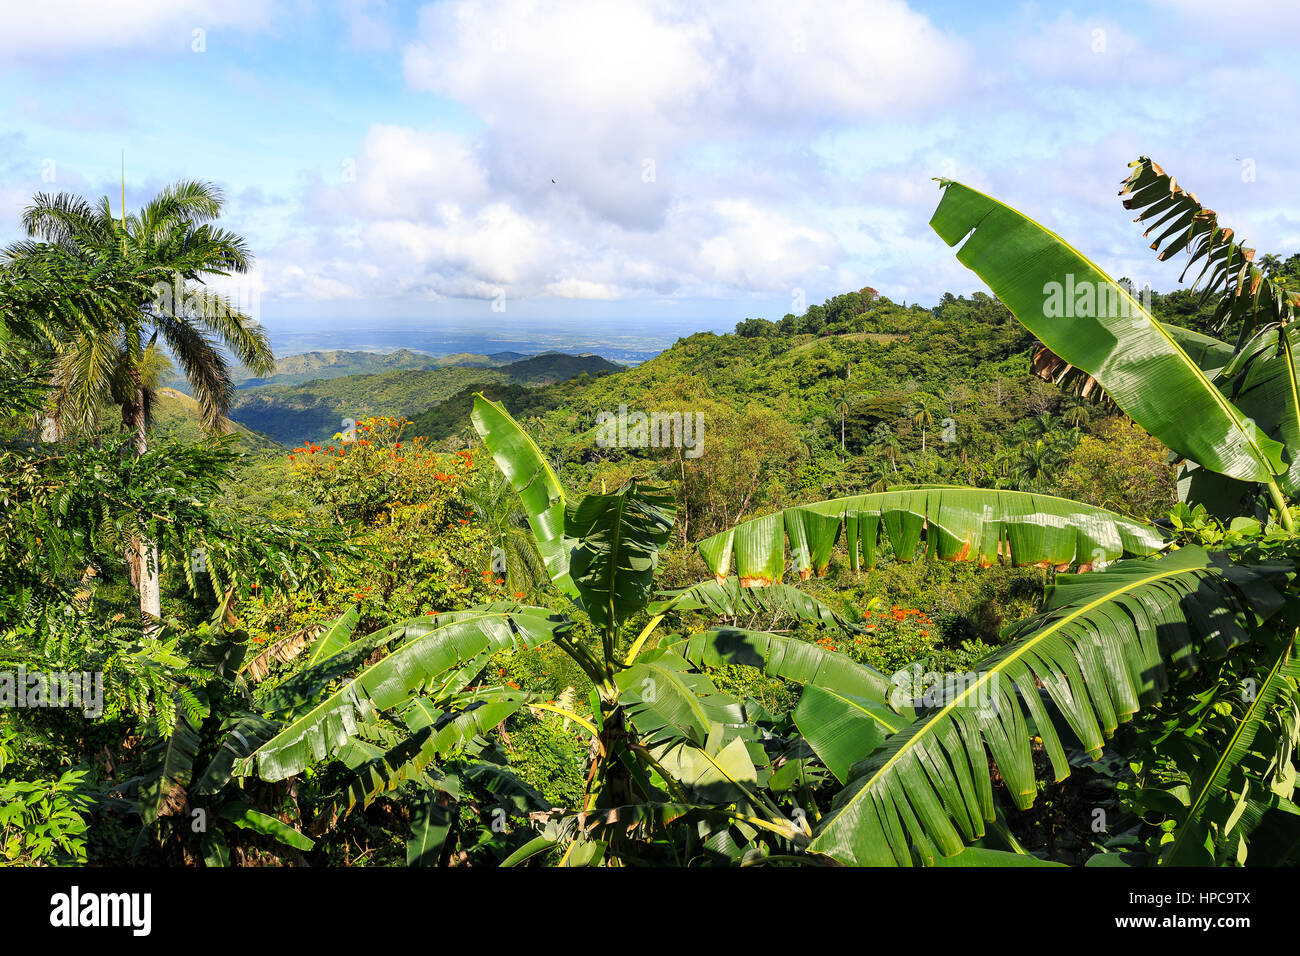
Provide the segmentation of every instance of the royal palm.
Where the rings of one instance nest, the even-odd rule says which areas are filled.
[[[146,278],[149,291],[111,297],[116,304],[104,328],[75,335],[58,344],[50,413],[60,435],[93,430],[105,411],[116,408],[139,456],[147,450],[153,387],[166,363],[163,346],[189,381],[206,430],[224,430],[233,392],[228,359],[221,346],[251,370],[265,375],[275,365],[266,336],[256,323],[203,283],[209,278],[247,272],[252,258],[242,237],[215,225],[224,203],[220,189],[205,182],[180,182],[165,188],[136,213],[126,213],[124,197],[120,215],[114,216],[107,196],[94,203],[70,193],[38,194],[22,216],[29,239],[6,248],[7,263],[66,261],[90,269],[108,269]],[[135,570],[142,612],[155,618],[161,615],[157,549],[147,541],[136,539],[130,559]]]

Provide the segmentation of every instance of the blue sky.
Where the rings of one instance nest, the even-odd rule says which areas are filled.
[[[117,197],[122,152],[130,206],[178,177],[214,180],[229,196],[227,224],[247,236],[258,256],[256,271],[233,288],[272,328],[277,321],[502,321],[570,317],[730,324],[749,315],[776,316],[868,284],[897,300],[932,302],[943,292],[981,288],[926,225],[939,194],[931,176],[950,176],[992,193],[1063,235],[1113,273],[1171,289],[1179,270],[1155,263],[1115,196],[1129,160],[1150,154],[1262,251],[1300,251],[1299,165],[1293,131],[1300,4],[1164,0],[1147,4],[755,0],[747,3],[369,2],[365,0],[136,0],[5,4],[0,24],[0,242],[16,238],[18,211],[40,189]]]

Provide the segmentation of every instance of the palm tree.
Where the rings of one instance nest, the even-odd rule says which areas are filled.
[[[149,290],[117,297],[103,327],[80,332],[59,342],[53,377],[52,412],[59,434],[95,428],[104,409],[117,407],[123,427],[133,433],[135,454],[146,452],[154,386],[164,362],[163,345],[191,383],[205,429],[224,431],[234,390],[222,345],[247,368],[261,375],[274,370],[274,360],[267,337],[257,324],[221,295],[204,288],[205,278],[246,272],[252,260],[244,238],[214,225],[225,201],[220,190],[212,184],[184,180],[165,188],[136,213],[126,213],[124,188],[121,217],[114,217],[107,196],[94,203],[70,193],[37,194],[21,218],[29,239],[12,244],[2,253],[6,267],[61,261],[98,268],[124,267],[128,274],[152,278]],[[161,615],[157,549],[152,543],[137,539],[128,558],[139,592],[141,610],[147,620]]]
[[[1062,404],[1062,419],[1076,429],[1088,423],[1091,418],[1091,404],[1080,396],[1067,395]]]
[[[1023,443],[1017,450],[1018,460],[1016,471],[1020,489],[1025,490],[1040,487],[1060,460],[1057,450],[1041,438],[1032,443]]]
[[[921,454],[925,456],[926,446],[926,434],[927,428],[933,426],[933,419],[927,403],[927,396],[920,394],[915,397],[909,407],[913,424],[921,429],[922,435]]]
[[[835,410],[839,412],[841,420],[840,427],[841,460],[843,460],[845,455],[845,428],[846,414],[850,407],[847,397],[840,395],[835,399]]]

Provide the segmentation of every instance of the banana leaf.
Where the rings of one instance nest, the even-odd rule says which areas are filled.
[[[459,711],[418,708],[407,715],[407,724],[411,731],[411,735],[389,749],[371,754],[369,758],[355,767],[343,783],[343,795],[335,804],[335,809],[344,813],[351,811],[358,804],[368,806],[378,797],[395,789],[405,781],[415,779],[426,770],[435,758],[462,748],[474,738],[487,733],[510,716],[526,706],[529,699],[527,694],[498,692]]]
[[[719,617],[738,617],[760,614],[789,618],[854,633],[866,633],[864,628],[798,588],[781,584],[759,589],[742,587],[737,577],[730,577],[721,582],[709,579],[687,588],[662,593],[664,598],[649,605],[646,610],[653,615],[702,610]]]
[[[1058,236],[1012,208],[957,182],[942,180],[944,194],[930,224],[949,246],[963,242],[956,258],[981,277],[1022,324],[1062,359],[1094,376],[1120,409],[1174,452],[1212,470],[1241,480],[1265,482],[1284,470],[1281,445],[1252,427],[1160,323],[1154,321],[1134,296]]]
[[[692,672],[688,663],[677,655],[663,651],[655,651],[642,656],[631,666],[619,672],[614,679],[620,692],[619,699],[636,729],[648,741],[685,739],[702,746],[716,725],[738,726],[745,722],[740,702],[718,691],[705,675]]]
[[[224,805],[220,812],[220,817],[234,823],[237,827],[272,837],[279,842],[296,849],[304,851],[312,849],[315,844],[311,838],[273,816],[257,810],[246,804],[236,802]]]
[[[428,679],[463,664],[489,648],[501,650],[515,646],[533,647],[550,640],[572,624],[542,609],[522,608],[514,612],[490,612],[464,618],[428,631],[406,643],[344,684],[319,704],[292,720],[280,733],[234,765],[234,773],[244,777],[255,770],[263,780],[274,781],[299,773],[315,760],[321,760],[357,734],[360,723],[407,700],[415,689]],[[427,627],[427,618],[412,623],[412,627]]]
[[[844,655],[797,638],[733,628],[719,628],[693,635],[669,648],[696,666],[716,667],[733,664],[752,666],[771,676],[804,684],[814,684],[825,689],[882,703],[890,701],[893,685],[885,675]],[[895,715],[889,731],[901,729],[908,722]]]
[[[1104,739],[1144,704],[1156,700],[1168,683],[1170,670],[1183,675],[1198,670],[1201,652],[1211,656],[1247,639],[1245,627],[1256,622],[1241,610],[1243,603],[1271,590],[1267,573],[1247,568],[1226,568],[1200,548],[1187,548],[1162,558],[1125,560],[1099,574],[1058,578],[1044,612],[1012,631],[1011,642],[976,664],[964,684],[858,765],[818,826],[810,849],[856,865],[908,865],[953,855],[983,835],[995,808],[988,760],[991,755],[1012,799],[1021,810],[1031,806],[1037,791],[1029,731],[1031,719],[1059,781],[1071,772],[1066,750],[1044,703],[1044,695],[1086,752],[1099,757]],[[1276,608],[1282,599],[1274,592],[1263,604]]]
[[[1213,747],[1210,758],[1195,767],[1184,767],[1192,780],[1187,807],[1174,814],[1179,822],[1173,839],[1161,849],[1161,863],[1168,865],[1213,865],[1215,861],[1211,820],[1215,806],[1226,793],[1234,771],[1248,756],[1257,733],[1274,719],[1272,708],[1280,694],[1294,694],[1296,683],[1300,678],[1300,662],[1295,655],[1295,634],[1288,639],[1278,641],[1267,664],[1253,698],[1236,715],[1227,738]],[[1233,694],[1239,694],[1239,688],[1232,687]]]
[[[1217,214],[1200,203],[1196,196],[1179,186],[1175,179],[1146,156],[1128,164],[1132,170],[1119,193],[1127,210],[1142,209],[1135,222],[1150,222],[1143,236],[1148,237],[1158,229],[1162,230],[1150,244],[1163,262],[1184,251],[1189,255],[1180,282],[1198,262],[1201,268],[1192,285],[1202,287],[1206,297],[1217,296],[1215,318],[1221,328],[1241,320],[1242,341],[1262,325],[1288,323],[1294,320],[1300,295],[1279,285],[1252,262],[1256,251],[1234,240],[1234,230],[1220,225]]]
[[[1267,435],[1282,442],[1290,454],[1290,465],[1278,480],[1282,489],[1290,495],[1300,494],[1300,371],[1297,367],[1297,350],[1300,338],[1295,326],[1265,328],[1247,343],[1222,370],[1223,384],[1236,406]]]
[[[569,507],[565,516],[565,536],[576,544],[571,551],[569,569],[573,583],[594,626],[600,630],[615,627],[645,607],[651,596],[659,552],[670,535],[674,519],[675,499],[670,489],[642,484],[634,479],[612,494],[589,495]]]
[[[810,683],[805,688],[792,715],[796,725],[810,747],[842,784],[847,780],[852,767],[867,756],[884,742],[886,734],[902,728],[903,720],[878,702],[826,689]]]
[[[565,536],[565,494],[558,478],[536,445],[502,406],[476,393],[470,419],[492,455],[499,469],[519,495],[545,565],[552,580],[562,592],[576,598],[578,593],[569,574],[569,553],[572,543]]]
[[[327,631],[314,642],[307,657],[306,666],[310,667],[335,655],[346,646],[359,621],[359,614],[355,605],[350,605],[329,627]]]
[[[940,560],[976,561],[983,567],[1000,561],[1012,564],[1089,570],[1123,557],[1153,554],[1166,547],[1167,539],[1161,530],[1097,507],[1037,493],[933,485],[909,487],[798,506],[746,522],[698,543],[700,553],[718,581],[725,580],[733,561],[742,586],[766,586],[782,580],[787,541],[801,579],[826,572],[834,546],[843,536],[851,569],[874,568],[881,542],[888,541],[897,560],[912,561],[925,544],[925,553]]]
[[[454,820],[455,807],[439,804],[437,791],[427,787],[420,794],[411,813],[411,831],[407,843],[407,865],[411,867],[426,867],[437,866]]]

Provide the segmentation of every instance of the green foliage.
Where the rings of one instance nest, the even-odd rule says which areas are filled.
[[[0,781],[0,855],[5,865],[76,865],[86,863],[86,812],[90,802],[85,786],[86,769],[68,769],[56,779],[32,781],[13,779]],[[5,744],[0,740],[0,752]]]

